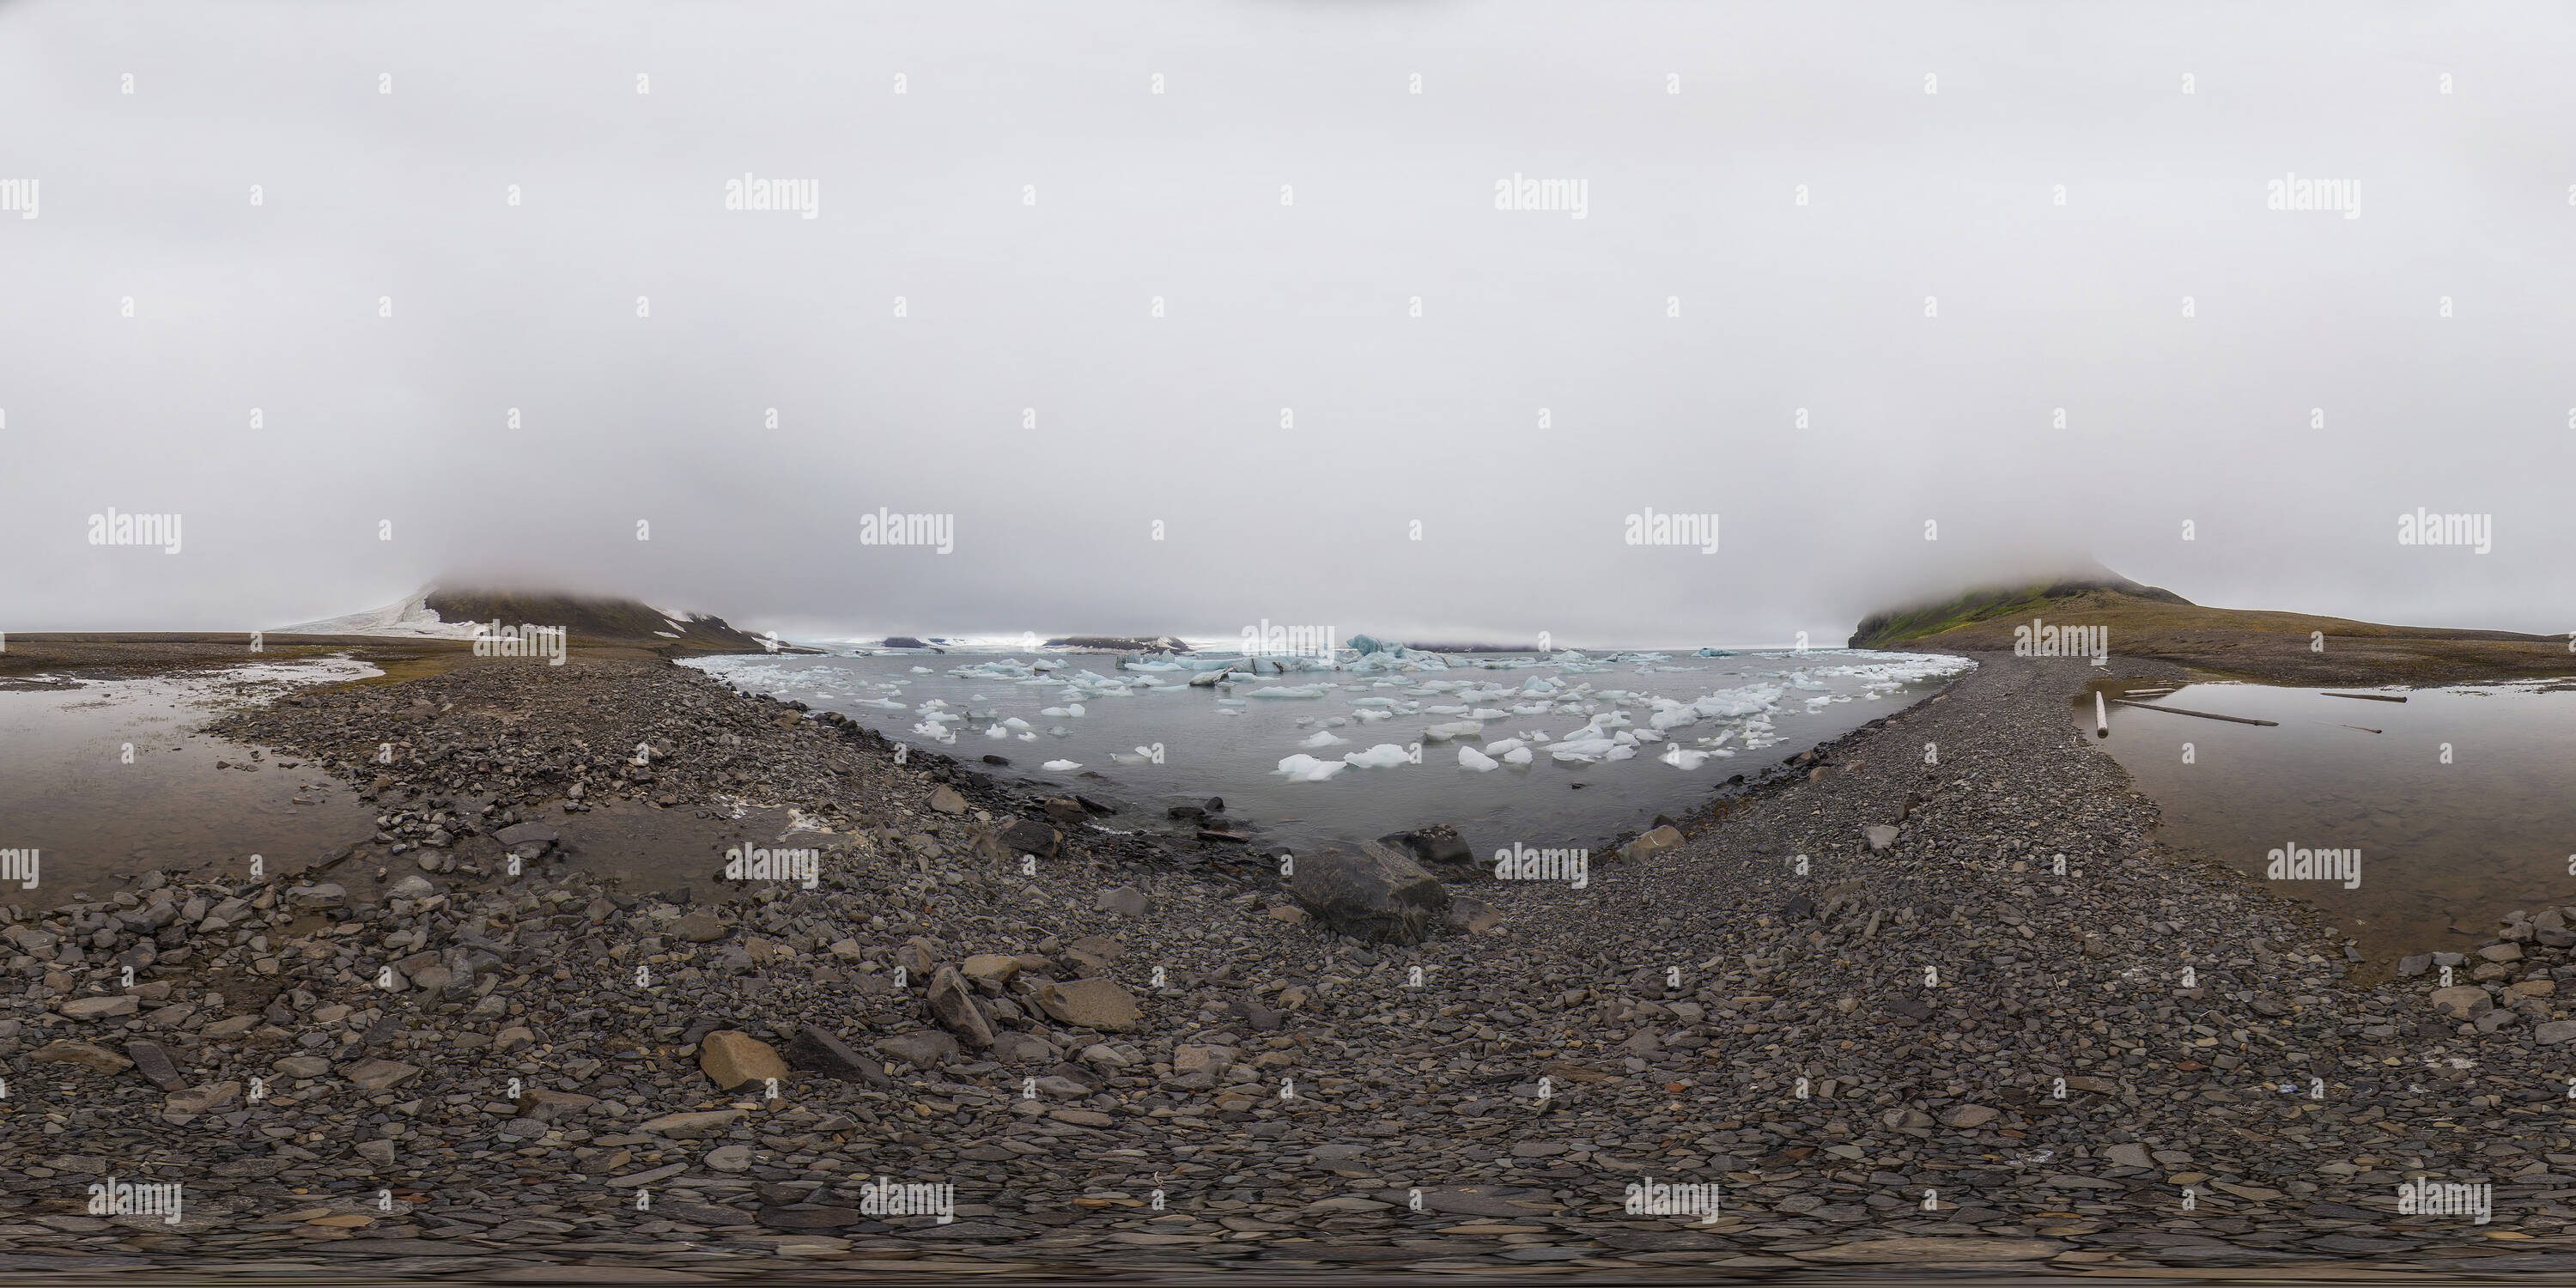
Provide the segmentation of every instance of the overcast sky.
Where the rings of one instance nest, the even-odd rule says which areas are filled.
[[[1840,638],[1865,611],[2013,565],[2101,562],[2204,603],[2537,632],[2576,628],[2576,19],[2564,5],[1417,3],[215,4],[42,0],[0,5],[0,180],[35,181],[0,218],[0,629],[252,629],[374,607],[443,577],[629,594],[795,635],[1094,631],[1230,634],[1260,619],[1382,634],[1662,644]],[[2399,544],[2397,515],[2416,510],[2492,515],[2492,552]],[[862,513],[953,514],[953,553],[861,544]],[[1719,550],[1627,545],[1628,516],[1719,514]],[[91,515],[179,514],[182,550],[90,544]],[[726,182],[811,180],[814,213],[726,209]],[[1498,180],[1579,180],[1582,211],[1496,209]],[[2296,174],[2359,210],[2272,210],[2269,184]]]

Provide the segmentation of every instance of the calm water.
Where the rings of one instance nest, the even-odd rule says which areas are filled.
[[[85,894],[104,898],[133,874],[154,868],[219,870],[240,878],[256,853],[270,872],[298,870],[331,849],[372,835],[374,812],[327,775],[286,755],[251,760],[249,747],[196,732],[229,703],[266,698],[292,687],[360,678],[380,672],[365,663],[335,658],[249,666],[169,677],[80,681],[69,689],[0,688],[0,849],[38,849],[38,885],[27,890],[18,879],[0,882],[0,901],[47,908]]]
[[[1713,657],[1633,654],[1614,661],[1541,663],[1529,654],[1483,659],[1491,664],[1390,674],[1348,670],[1296,673],[1212,688],[1187,688],[1188,672],[1123,670],[1114,654],[738,657],[692,662],[743,688],[841,712],[882,734],[974,762],[988,753],[1011,760],[999,773],[1049,782],[1127,807],[1101,823],[1120,829],[1169,829],[1164,807],[1223,796],[1230,817],[1253,825],[1257,841],[1305,848],[1441,822],[1455,823],[1479,854],[1513,844],[1590,846],[1696,803],[1732,775],[1751,773],[1907,704],[1968,665],[1962,658],[1836,650]],[[1327,763],[1384,745],[1405,753],[1403,764],[1345,768],[1320,781],[1300,781],[1278,771],[1281,760],[1302,754]],[[1503,762],[1509,739],[1541,733],[1550,740],[1529,742],[1530,762],[1480,772],[1462,766],[1458,747],[1479,748]],[[1588,764],[1554,754],[1595,720],[1606,747]],[[1426,741],[1427,728],[1484,715],[1482,736]],[[1653,727],[1671,703],[1694,704],[1694,719]],[[1314,696],[1258,696],[1261,691],[1311,692]],[[1667,761],[1677,746],[1694,768]],[[1340,741],[1310,747],[1319,733]]]
[[[2154,701],[2159,705],[2278,721],[2277,727],[2248,726],[2113,706],[2110,737],[2103,744],[2162,807],[2166,831],[2257,877],[2266,877],[2273,849],[2359,849],[2358,887],[2347,890],[2342,880],[2279,880],[2270,885],[2322,908],[2377,961],[2433,949],[2459,950],[2493,934],[2504,912],[2576,901],[2576,692],[2523,684],[2411,690],[2334,690],[2406,696],[2405,705],[2329,697],[2321,690],[2218,683],[2191,686]],[[2089,696],[2077,716],[2089,734],[2094,720]]]

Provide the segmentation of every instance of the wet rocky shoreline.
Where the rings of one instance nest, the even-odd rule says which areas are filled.
[[[1757,1278],[1874,1268],[2102,1273],[2147,1266],[2518,1273],[2576,1268],[2576,1148],[2567,1137],[2567,916],[2537,907],[2475,954],[2365,989],[2312,917],[2231,871],[2155,839],[2155,809],[2064,715],[2093,667],[1986,654],[1950,687],[1689,813],[1569,883],[1445,878],[1463,915],[1420,944],[1364,943],[1325,931],[1262,856],[1115,835],[976,772],[658,661],[577,656],[564,668],[469,665],[406,682],[293,695],[215,729],[339,774],[380,809],[377,834],[288,872],[152,875],[112,898],[0,924],[10,988],[0,1000],[0,1273],[233,1266],[275,1275],[530,1276],[570,1262],[726,1277],[821,1271],[1046,1275],[1222,1266]],[[817,852],[817,882],[705,880],[685,902],[566,867],[560,837],[592,809],[654,809],[739,841],[744,817],[795,819],[774,845]],[[113,1176],[183,1183],[183,1219],[86,1214],[87,1186]],[[2491,1220],[2398,1212],[2401,1183],[2492,1184]],[[951,1221],[866,1211],[875,1178],[955,1186]],[[1625,1211],[1629,1185],[1717,1185],[1716,1219]],[[2171,664],[2113,658],[2115,673],[2179,679]]]

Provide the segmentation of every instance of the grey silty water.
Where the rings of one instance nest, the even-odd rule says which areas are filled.
[[[1101,653],[911,654],[728,657],[691,662],[743,688],[843,714],[886,735],[991,769],[1123,805],[1101,824],[1118,829],[1164,830],[1166,807],[1217,797],[1266,844],[1328,845],[1434,823],[1455,823],[1479,854],[1517,844],[1589,847],[1690,807],[1735,774],[1751,774],[1909,703],[1969,663],[1947,656],[1827,650],[1702,657],[1685,654],[1554,655],[1449,655],[1446,668],[1305,671],[1198,688],[1173,663]],[[1460,721],[1481,724],[1481,733],[1438,734]],[[986,754],[1008,759],[1007,768],[979,764]]]

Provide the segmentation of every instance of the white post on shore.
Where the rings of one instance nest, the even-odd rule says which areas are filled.
[[[2108,732],[2107,719],[2107,707],[2103,692],[2099,689],[2095,690],[2097,722],[2097,737],[2107,737]]]

